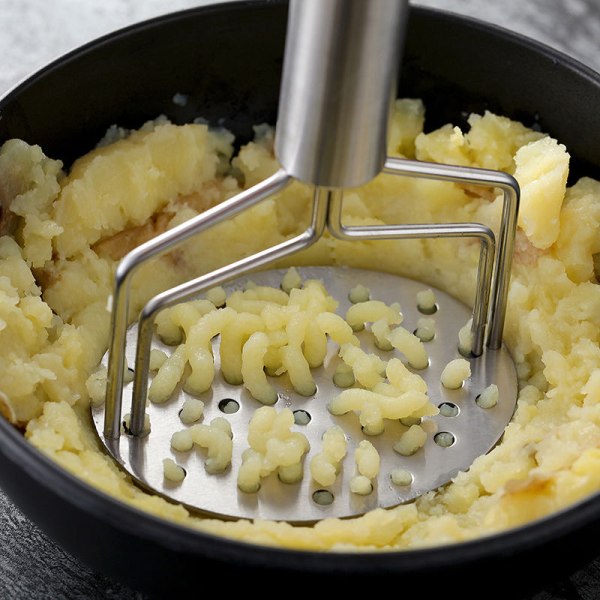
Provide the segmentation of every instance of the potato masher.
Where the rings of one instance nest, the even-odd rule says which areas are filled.
[[[512,176],[501,172],[386,157],[386,135],[407,11],[405,0],[291,0],[274,152],[282,167],[266,180],[134,249],[118,264],[112,303],[111,341],[107,356],[108,376],[105,406],[91,409],[95,427],[108,452],[140,485],[199,511],[224,518],[264,518],[307,524],[329,516],[347,517],[405,502],[445,483],[495,445],[513,413],[517,394],[516,371],[502,340],[519,196],[519,186]],[[239,388],[218,378],[206,398],[205,420],[225,413],[234,431],[233,467],[219,475],[205,473],[200,455],[186,457],[187,478],[177,487],[163,479],[162,459],[172,453],[168,442],[177,426],[183,390],[161,407],[146,405],[150,348],[161,346],[153,337],[153,321],[159,311],[223,283],[237,290],[251,271],[255,284],[280,285],[282,271],[255,271],[316,242],[326,230],[337,239],[404,239],[432,237],[471,237],[479,241],[481,247],[472,328],[471,379],[459,390],[444,390],[439,383],[440,370],[457,354],[458,331],[472,314],[467,307],[437,289],[438,334],[429,347],[430,364],[421,373],[436,404],[448,408],[423,423],[430,436],[424,447],[412,457],[400,457],[391,450],[402,424],[393,424],[380,436],[367,436],[380,452],[382,467],[372,493],[362,497],[351,493],[344,472],[352,470],[352,450],[365,436],[351,416],[333,417],[322,399],[337,394],[328,360],[315,374],[319,392],[310,401],[288,388],[280,390],[278,404],[309,415],[297,424],[318,452],[322,434],[333,423],[343,425],[349,444],[347,460],[335,484],[326,490],[314,484],[308,473],[297,484],[284,484],[271,475],[256,495],[238,491],[234,473],[246,444],[245,428],[258,403]],[[129,286],[138,267],[209,228],[253,206],[287,186],[294,178],[315,187],[310,226],[302,234],[154,296],[143,308],[137,326],[127,329]],[[503,207],[497,247],[492,229],[477,223],[437,223],[406,225],[348,226],[342,222],[343,190],[366,183],[381,173],[497,188],[503,193]],[[359,280],[380,300],[401,303],[406,323],[416,323],[418,309],[410,304],[423,284],[392,275],[337,267],[313,267],[301,270],[303,277],[321,279],[344,311],[348,289]],[[500,402],[491,409],[482,409],[474,399],[491,383],[498,385]],[[411,474],[411,482],[400,486],[390,482],[389,471],[399,465]],[[122,395],[131,398],[131,419],[126,433],[122,433]],[[125,384],[125,357],[134,365],[133,384]],[[150,413],[151,433],[144,435],[144,414]],[[331,344],[329,358],[338,350]]]

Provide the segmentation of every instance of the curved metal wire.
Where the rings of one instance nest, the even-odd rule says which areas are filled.
[[[191,297],[243,274],[250,272],[310,246],[322,236],[326,224],[327,204],[326,191],[316,187],[314,196],[311,221],[310,225],[303,233],[270,248],[266,249],[154,296],[143,308],[139,316],[134,381],[131,412],[130,428],[132,435],[140,435],[143,431],[148,379],[147,379],[154,321],[156,315],[160,310]]]
[[[484,340],[493,270],[495,247],[495,236],[491,229],[485,225],[476,223],[420,224],[383,225],[361,226],[344,226],[341,221],[343,194],[341,190],[334,191],[330,200],[328,228],[334,237],[344,240],[409,239],[451,237],[473,237],[479,240],[481,244],[472,328],[472,354],[477,357],[483,352]]]
[[[493,350],[501,347],[505,320],[507,299],[516,231],[520,194],[520,189],[517,180],[507,173],[485,169],[449,165],[394,158],[388,158],[383,169],[384,173],[428,179],[472,184],[477,186],[499,188],[503,193],[503,205],[495,264],[491,288],[491,298],[487,344]]]
[[[142,310],[139,323],[130,429],[134,435],[142,434],[147,387],[148,365],[154,318],[161,309],[312,245],[321,237],[326,226],[334,237],[341,239],[400,239],[430,237],[474,237],[480,240],[481,246],[473,323],[473,355],[482,354],[486,329],[488,346],[497,350],[501,345],[519,198],[519,184],[509,175],[494,171],[388,158],[383,169],[386,173],[500,188],[505,194],[497,253],[494,234],[489,227],[476,223],[424,224],[407,225],[343,226],[341,218],[343,191],[315,188],[310,226],[300,235],[161,293],[150,300]],[[270,178],[143,244],[127,254],[117,267],[113,300],[104,429],[105,439],[118,439],[120,431],[126,335],[130,282],[138,268],[148,260],[163,254],[199,233],[242,212],[286,187],[292,179],[284,170],[280,170]]]
[[[125,364],[125,351],[129,301],[129,291],[131,280],[139,267],[149,259],[162,255],[190,238],[228,218],[232,217],[249,208],[286,187],[292,179],[284,170],[280,170],[271,177],[172,229],[137,247],[126,255],[119,264],[116,271],[112,305],[108,370],[104,434],[107,439],[116,439],[120,436],[122,393]]]

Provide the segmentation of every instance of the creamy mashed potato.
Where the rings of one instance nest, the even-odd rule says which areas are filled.
[[[28,441],[77,476],[126,503],[201,530],[259,543],[317,550],[350,548],[397,549],[460,541],[509,528],[556,511],[600,489],[600,287],[598,280],[600,244],[600,183],[585,177],[567,189],[569,158],[566,148],[550,137],[494,114],[471,115],[469,132],[450,125],[424,135],[424,106],[417,100],[397,101],[389,148],[392,155],[504,170],[514,174],[523,189],[505,335],[517,365],[520,387],[517,411],[501,443],[442,489],[427,494],[410,504],[387,510],[379,509],[353,520],[324,519],[313,527],[293,527],[286,523],[206,520],[137,488],[100,449],[90,423],[87,378],[95,370],[107,346],[109,315],[106,309],[116,263],[130,248],[218,203],[275,171],[271,130],[258,128],[257,138],[232,159],[232,136],[197,124],[176,127],[162,119],[84,156],[65,174],[60,163],[45,156],[40,148],[13,139],[0,149],[0,198],[3,209],[0,269],[0,408],[7,419],[22,429]],[[297,182],[283,192],[206,233],[143,269],[133,283],[132,315],[149,296],[188,277],[212,269],[299,233],[307,225],[310,190]],[[466,302],[473,302],[479,247],[466,240],[435,240],[339,242],[326,235],[313,247],[277,265],[343,264],[400,273],[446,290]],[[345,219],[351,224],[471,220],[497,227],[502,204],[498,193],[440,182],[381,176],[363,188],[348,191],[344,205]]]

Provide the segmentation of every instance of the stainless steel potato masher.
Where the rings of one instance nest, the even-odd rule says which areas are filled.
[[[114,288],[110,347],[105,359],[108,375],[105,405],[91,411],[100,438],[113,458],[143,487],[202,512],[224,518],[265,518],[306,524],[328,516],[353,517],[376,507],[392,507],[441,486],[496,444],[513,413],[517,394],[516,371],[502,340],[520,188],[514,178],[502,172],[386,157],[386,137],[407,12],[406,0],[291,0],[275,144],[280,169],[271,177],[134,249],[118,264]],[[315,243],[326,232],[340,240],[373,240],[447,237],[476,239],[481,246],[474,311],[437,289],[436,336],[428,345],[429,367],[418,372],[426,380],[432,401],[441,408],[439,415],[422,419],[429,439],[413,456],[400,456],[391,449],[403,426],[392,422],[382,435],[367,437],[351,416],[334,417],[327,411],[327,400],[340,391],[331,383],[337,347],[331,341],[324,366],[314,372],[318,390],[314,398],[305,398],[281,381],[275,408],[290,407],[298,417],[294,427],[306,434],[312,448],[305,460],[318,451],[324,431],[334,423],[343,426],[349,451],[335,484],[324,489],[313,481],[307,471],[300,483],[284,484],[271,474],[255,494],[239,491],[235,475],[245,448],[248,422],[260,404],[239,386],[230,385],[218,374],[212,389],[204,394],[205,420],[224,415],[232,426],[234,447],[232,466],[222,474],[205,473],[199,452],[180,457],[168,445],[172,434],[181,425],[177,416],[187,392],[179,389],[167,403],[159,406],[147,402],[150,349],[165,348],[154,336],[154,319],[161,310],[224,283],[228,289],[239,289],[251,271],[254,283],[279,286],[282,271],[256,271]],[[127,328],[129,288],[138,267],[211,227],[238,214],[287,187],[295,179],[315,187],[310,225],[302,234],[156,295],[144,306],[136,326]],[[434,223],[407,225],[347,226],[342,219],[344,189],[363,185],[381,173],[496,188],[504,195],[498,242],[490,227],[476,223]],[[304,278],[319,278],[340,302],[340,313],[348,307],[347,292],[358,280],[369,288],[374,298],[402,304],[405,327],[415,326],[420,313],[413,301],[416,293],[428,286],[396,276],[341,267],[311,267],[300,270]],[[352,451],[364,438],[372,442],[381,455],[381,469],[372,493],[361,497],[349,491],[348,479],[352,472]],[[446,390],[440,384],[440,372],[449,361],[460,356],[457,349],[458,331],[472,315],[471,377],[459,390]],[[174,485],[163,478],[162,459],[173,455],[188,473],[182,484]],[[492,382],[499,387],[498,405],[481,409],[475,398]],[[410,481],[400,486],[392,482],[389,475],[395,467],[410,473]],[[129,427],[123,431],[122,401],[131,402]],[[134,367],[133,383],[125,383],[126,357]],[[145,436],[144,415],[150,414],[151,432]],[[213,339],[217,372],[219,339]],[[381,352],[365,337],[363,343],[376,353]]]

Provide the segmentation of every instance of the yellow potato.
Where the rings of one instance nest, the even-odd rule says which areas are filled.
[[[409,364],[414,368],[419,369],[423,369],[427,367],[429,363],[427,352],[422,341],[403,327],[398,327],[392,331],[388,338],[392,346],[404,354],[408,360]]]
[[[166,402],[171,396],[183,374],[186,363],[186,347],[182,344],[165,360],[152,380],[148,393],[148,397],[151,402],[158,403]]]
[[[441,382],[443,386],[449,389],[459,389],[464,383],[464,382],[471,374],[470,363],[466,360],[461,358],[459,359],[455,359],[449,362],[444,368],[441,375]]]
[[[518,221],[531,243],[537,248],[544,249],[549,247],[557,240],[560,230],[560,211],[565,194],[569,165],[569,155],[564,147],[551,138],[543,138],[521,148],[515,155],[516,168],[515,175],[521,185],[521,200]]]
[[[316,386],[313,379],[308,362],[304,356],[302,349],[308,323],[308,318],[306,313],[297,313],[292,316],[288,322],[286,329],[288,340],[288,344],[281,349],[281,353],[282,363],[289,376],[294,389],[300,394],[306,396],[312,396],[316,391]]]
[[[373,491],[373,487],[372,483],[369,478],[363,475],[357,475],[352,478],[350,482],[350,489],[352,493],[359,495],[369,495]]]
[[[264,332],[255,332],[249,338],[244,345],[242,355],[241,378],[245,387],[249,390],[253,397],[262,403],[267,405],[274,404],[277,400],[278,396],[276,391],[270,384],[267,379],[263,369],[264,365],[264,358],[269,346],[269,338]]]
[[[374,435],[381,433],[384,428],[384,419],[399,419],[411,416],[418,410],[426,406],[429,400],[426,394],[414,390],[392,396],[361,389],[350,389],[344,391],[338,396],[331,400],[327,407],[333,415],[342,415],[352,411],[359,412],[359,421],[369,435]]]
[[[346,454],[347,448],[347,442],[346,437],[342,428],[338,426],[332,426],[324,433],[323,438],[321,452],[313,456],[310,465],[311,476],[317,483],[323,486],[329,486],[334,483],[338,472],[340,463]]]
[[[391,329],[388,323],[385,319],[380,319],[372,323],[371,330],[375,338],[375,342],[377,347],[382,350],[387,351],[393,350],[393,347],[389,341],[389,337],[391,333]]]
[[[181,303],[169,308],[160,311],[155,319],[156,331],[160,338],[166,343],[170,345],[177,345],[183,342],[187,337],[192,326],[204,315],[214,310],[214,305],[205,299],[191,302]]]
[[[337,314],[330,312],[323,312],[318,315],[316,319],[316,323],[323,333],[328,335],[333,341],[341,346],[346,344],[350,344],[354,346],[358,346],[359,342],[348,323]]]
[[[300,275],[295,267],[291,267],[286,273],[282,280],[281,287],[283,291],[289,294],[290,290],[296,288],[300,288],[302,285],[302,280]]]
[[[163,460],[163,468],[164,478],[174,483],[178,483],[182,482],[186,475],[185,470],[181,466],[176,464],[172,459],[168,458]]]
[[[277,470],[284,483],[292,483],[302,477],[303,469],[301,462],[303,456],[310,448],[307,438],[301,433],[290,431],[295,419],[292,411],[286,408],[278,413],[274,408],[265,406],[255,411],[248,428],[248,442],[251,447],[244,451],[242,465],[238,473],[238,486],[242,491],[251,492],[257,491],[260,486],[260,478],[265,477]]]
[[[399,305],[388,306],[383,302],[375,300],[370,300],[354,304],[347,310],[345,318],[354,331],[363,329],[365,323],[377,321],[382,319],[389,325],[397,325],[401,323],[403,319],[402,313],[400,312]]]
[[[304,338],[303,351],[305,357],[310,368],[319,368],[323,363],[327,353],[327,337],[320,327],[317,320],[315,320],[313,314],[307,324]]]
[[[450,125],[423,135],[424,106],[416,99],[396,103],[390,138],[390,152],[406,156],[503,170],[516,175],[524,193],[510,284],[505,339],[517,366],[520,399],[512,422],[498,445],[441,489],[405,506],[373,511],[350,521],[326,519],[310,527],[290,527],[284,523],[205,520],[134,486],[98,448],[89,426],[87,381],[107,349],[110,299],[117,260],[131,247],[216,205],[240,190],[240,180],[250,186],[278,169],[272,150],[272,130],[264,129],[234,160],[237,178],[229,171],[233,137],[198,125],[178,127],[158,119],[119,143],[104,146],[76,162],[68,175],[39,148],[14,139],[0,148],[0,194],[4,216],[20,235],[0,237],[0,409],[23,428],[28,441],[78,477],[131,506],[206,532],[253,542],[309,550],[414,548],[493,534],[564,508],[600,489],[600,430],[597,407],[600,364],[600,184],[586,177],[564,190],[569,154],[556,141],[506,118],[489,113],[469,116],[469,132]],[[176,251],[139,270],[132,284],[131,320],[149,297],[169,287],[299,234],[308,225],[311,190],[297,181],[277,195],[193,239]],[[377,269],[412,277],[472,304],[478,261],[478,246],[465,240],[339,241],[327,236],[311,248],[279,263],[277,267],[336,264]],[[389,225],[395,223],[475,221],[497,228],[502,202],[498,191],[478,187],[381,175],[364,187],[347,192],[344,202],[344,222],[350,225]],[[307,281],[303,289],[291,288],[287,305],[280,303],[278,316],[257,293],[239,297],[264,321],[270,344],[263,360],[269,369],[283,373],[281,350],[287,343],[286,327],[291,314],[308,310],[311,321],[337,308],[320,283]],[[265,466],[260,454],[252,448],[237,467],[241,487],[256,492]],[[393,401],[398,392],[389,372],[371,391]],[[289,415],[266,427],[264,439],[283,436],[292,427]],[[375,426],[385,404],[366,403],[363,421]],[[427,400],[402,421],[415,425],[416,415],[432,414],[434,408]],[[274,469],[282,479],[299,476],[302,462]],[[188,337],[179,325],[172,340],[179,343]],[[316,363],[324,348],[320,339],[310,363]],[[293,350],[302,351],[307,329]],[[278,443],[272,449],[273,458],[286,446]],[[359,489],[370,494],[370,482]]]
[[[207,449],[207,459],[205,462],[205,468],[207,472],[212,474],[224,472],[231,463],[233,443],[229,433],[220,426],[213,421],[210,425],[198,424],[192,426],[189,431],[194,444]]]
[[[279,480],[287,484],[291,484],[296,483],[302,480],[304,473],[304,465],[300,462],[293,463],[295,464],[284,466],[279,466],[277,470]]]
[[[414,424],[407,431],[403,433],[398,442],[395,443],[393,447],[397,453],[403,456],[410,456],[415,453],[424,445],[427,439],[427,434],[420,425]]]
[[[385,370],[385,363],[376,355],[367,353],[359,347],[349,344],[344,344],[340,349],[339,354],[343,361],[352,368],[356,381],[369,390],[383,380],[382,374]]]
[[[190,329],[185,345],[185,355],[192,371],[185,381],[185,388],[189,393],[196,394],[202,393],[209,389],[214,379],[214,361],[211,343],[212,338],[221,332],[237,316],[234,310],[230,308],[224,308],[209,313],[200,318]]]
[[[400,393],[404,393],[412,390],[427,393],[427,385],[421,376],[408,370],[401,360],[393,358],[387,363],[386,372],[387,378],[395,389]]]
[[[249,313],[239,313],[222,328],[219,348],[221,363],[221,370],[224,377],[227,382],[234,385],[240,385],[243,381],[243,369],[242,348],[252,334],[263,330],[264,326],[262,318],[256,315]],[[265,346],[265,351],[267,350],[268,339]]]
[[[374,479],[378,475],[380,468],[380,458],[378,453],[374,446],[368,440],[362,440],[359,444],[355,451],[355,460],[359,474],[364,476],[370,479]]]
[[[251,448],[244,451],[242,458],[242,463],[238,470],[237,480],[237,484],[240,490],[247,493],[254,493],[258,491],[260,487],[260,483],[262,466],[262,456],[257,452]]]
[[[167,359],[168,356],[164,351],[154,348],[150,351],[149,366],[149,370],[152,372],[157,372]]]

